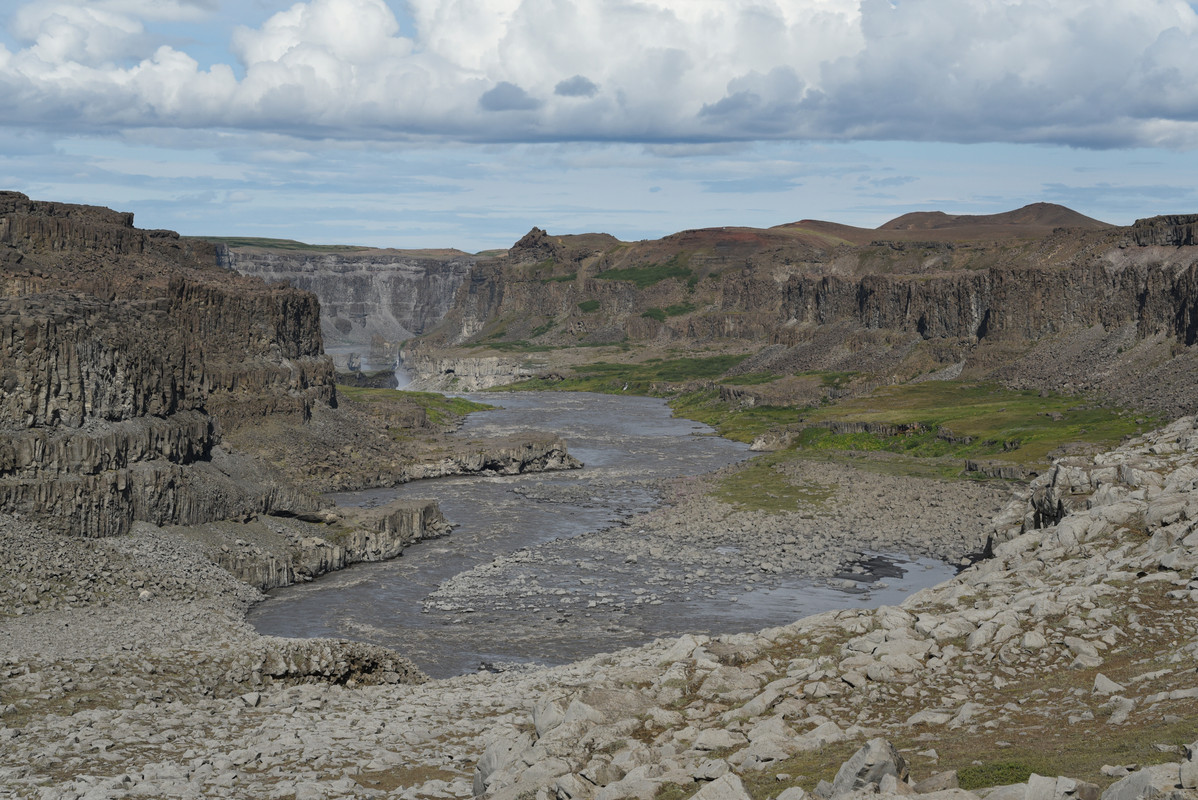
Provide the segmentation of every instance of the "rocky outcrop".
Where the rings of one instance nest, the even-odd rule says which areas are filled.
[[[328,406],[334,399],[331,361],[322,354],[318,306],[313,295],[244,278],[214,266],[212,248],[181,240],[175,233],[134,229],[132,215],[91,207],[37,202],[13,192],[0,193],[0,432],[0,510],[44,517],[51,527],[92,537],[126,532],[134,519],[164,523],[195,523],[239,514],[312,508],[316,501],[277,482],[242,458],[219,449],[222,434],[269,419],[307,420],[314,405]]]
[[[803,223],[767,230],[725,228],[685,232],[656,241],[617,243],[590,236],[552,236],[534,229],[502,258],[477,263],[442,324],[412,347],[433,373],[433,361],[471,354],[464,346],[528,353],[521,366],[553,361],[547,372],[586,358],[564,348],[613,343],[651,348],[722,347],[747,351],[769,348],[769,358],[752,358],[752,369],[784,375],[833,370],[896,383],[953,369],[954,377],[997,379],[1019,386],[1068,392],[1101,391],[1123,402],[1172,415],[1193,412],[1193,400],[1185,397],[1198,339],[1198,216],[1182,215],[1141,220],[1129,228],[1079,224],[1084,219],[1056,207],[1050,215],[1031,207],[1002,217],[1000,226],[975,218],[927,217],[927,231],[886,228],[867,231],[822,223]],[[1162,361],[1184,360],[1184,369],[1162,369],[1145,382],[1134,373]],[[1074,221],[1069,228],[1047,224],[1057,218]],[[1145,352],[1118,359],[1145,342]]]
[[[475,796],[514,798],[543,789],[596,800],[672,793],[741,798],[750,796],[741,782],[781,788],[794,783],[794,771],[821,763],[827,777],[807,784],[815,797],[831,800],[922,795],[943,800],[1084,800],[1192,799],[1197,781],[1195,746],[1151,745],[1139,727],[1184,719],[1198,693],[1193,667],[1198,593],[1198,424],[1192,416],[1093,459],[1066,459],[1013,498],[993,524],[1000,544],[955,578],[912,595],[899,606],[830,612],[755,634],[685,637],[608,655],[564,669],[486,736],[473,776]],[[1135,746],[1141,753],[1174,752],[1182,759],[1147,767],[1094,760],[1087,774],[1053,777],[1033,773],[1002,787],[981,786],[976,773],[967,791],[955,770],[937,766],[940,740],[959,769],[1031,758],[1028,750],[994,735],[1014,730],[1037,741],[1051,740],[1054,754],[1072,746],[1108,758]],[[826,771],[828,746],[862,743],[833,775]],[[1045,502],[1067,509],[1057,519],[1043,519]],[[809,791],[790,787],[776,797],[803,800]]]
[[[322,513],[325,524],[314,528],[309,536],[273,536],[255,543],[239,538],[224,537],[222,543],[210,546],[209,553],[213,561],[239,579],[263,591],[313,579],[356,563],[382,561],[397,557],[412,543],[448,534],[450,527],[434,501],[397,500],[379,508],[363,509],[344,508]]]
[[[569,454],[565,441],[559,438],[544,435],[516,438],[506,444],[495,439],[482,443],[467,443],[457,447],[438,459],[426,459],[408,466],[404,474],[406,479],[411,480],[471,474],[490,476],[575,469],[583,467],[582,463]]]
[[[222,685],[239,690],[246,688],[263,688],[276,683],[289,684],[335,684],[349,687],[394,684],[419,684],[428,679],[410,660],[388,649],[366,643],[333,639],[287,639],[264,636],[250,651],[239,654],[225,676]],[[253,707],[260,702],[262,696],[255,691],[240,695],[242,705]]]
[[[382,368],[383,361],[394,360],[394,346],[409,338],[427,332],[444,317],[477,257],[458,251],[415,251],[338,248],[332,251],[271,249],[266,247],[217,247],[217,262],[242,274],[260,278],[270,283],[284,281],[296,288],[315,294],[322,309],[321,328],[326,347],[337,354],[376,352],[372,368]]]
[[[1136,220],[1130,232],[1130,237],[1137,246],[1156,246],[1173,247],[1198,245],[1198,215],[1189,214],[1185,215],[1168,215]]]
[[[426,356],[419,349],[404,353],[403,367],[412,377],[412,387],[427,390],[458,391],[471,392],[511,383],[533,377],[544,365],[533,359],[520,359],[491,356],[474,357]]]

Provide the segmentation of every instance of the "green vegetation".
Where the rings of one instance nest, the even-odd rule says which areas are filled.
[[[553,329],[555,323],[552,319],[534,329],[529,333],[530,338],[535,338],[548,332]]]
[[[1069,442],[1086,442],[1107,448],[1140,429],[1131,417],[1116,409],[1100,406],[1082,398],[1059,395],[1040,396],[1037,392],[1009,390],[988,382],[930,381],[924,383],[882,387],[866,397],[854,398],[804,413],[806,422],[854,422],[920,426],[921,430],[898,436],[881,436],[870,433],[837,434],[825,429],[808,429],[798,441],[802,447],[843,450],[886,450],[924,457],[998,457],[1021,464],[1045,463],[1050,452]]]
[[[965,766],[957,772],[960,789],[969,790],[986,787],[1007,785],[1027,782],[1034,770],[1025,764],[1011,761],[1001,761],[985,764]]]
[[[506,352],[546,352],[557,349],[550,345],[543,345],[531,343],[525,340],[504,341],[486,341],[473,344],[468,346],[475,349],[483,348]]]
[[[337,385],[338,398],[352,402],[368,403],[392,403],[414,405],[424,409],[428,419],[432,424],[440,426],[452,422],[454,418],[464,416],[472,412],[485,410],[495,407],[490,405],[458,397],[452,397],[430,392],[418,392],[389,389],[368,388]]]
[[[647,264],[642,266],[604,270],[595,275],[595,279],[630,281],[641,289],[671,278],[688,279],[693,277],[693,272],[685,263],[688,259],[684,258],[681,254],[677,254],[664,264]]]
[[[804,409],[779,406],[756,406],[739,409],[719,400],[719,390],[706,389],[677,395],[668,402],[676,415],[704,423],[714,428],[721,436],[746,443],[752,442],[759,435],[771,429],[796,423]]]
[[[877,464],[880,471],[920,471],[956,475],[962,458],[993,458],[1027,465],[1047,463],[1050,453],[1066,445],[1083,443],[1097,447],[1110,447],[1142,428],[1124,411],[1088,403],[1084,398],[1016,391],[985,383],[941,381],[883,387],[870,395],[815,407],[755,406],[741,409],[719,399],[718,391],[710,389],[680,394],[669,401],[676,414],[710,425],[725,437],[746,442],[771,429],[787,427],[797,432],[794,444],[809,457],[838,458],[837,453],[870,452],[894,456]],[[883,431],[837,432],[826,426],[841,422],[906,427],[894,436]],[[820,376],[823,385],[836,388],[853,377],[853,373],[811,373]],[[734,376],[720,382],[732,384],[765,382],[765,374]],[[1156,425],[1160,421],[1151,418],[1146,425]]]
[[[600,301],[594,299],[590,299],[585,301],[578,303],[578,308],[585,313],[591,313],[597,311],[600,307]]]
[[[266,249],[313,252],[335,252],[356,251],[368,249],[360,246],[342,245],[313,245],[294,240],[252,237],[232,237],[201,236],[197,237],[186,237],[219,244],[224,244],[231,248],[248,247],[253,247]]]
[[[793,483],[779,466],[795,457],[793,451],[783,451],[759,456],[743,468],[725,477],[711,494],[720,501],[735,506],[740,510],[780,513],[799,510],[803,507],[818,508],[835,495],[837,487],[813,482]]]
[[[695,310],[695,306],[688,303],[677,304],[664,308],[650,308],[641,315],[642,317],[654,319],[660,322],[664,322],[666,318],[683,315]]]
[[[648,361],[641,363],[620,363],[596,362],[575,367],[573,375],[562,380],[549,380],[536,378],[502,387],[503,389],[522,390],[538,389],[584,391],[611,393],[649,394],[653,383],[714,379],[744,359],[745,355],[719,355],[715,356]]]
[[[566,274],[539,279],[542,283],[559,282],[570,282],[576,280],[577,276],[577,271]]]
[[[729,385],[758,385],[771,383],[779,378],[777,374],[766,372],[758,372],[754,373],[747,373],[740,375],[732,376],[721,379],[721,383]]]

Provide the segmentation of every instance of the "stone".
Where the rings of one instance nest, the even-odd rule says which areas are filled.
[[[1125,687],[1111,680],[1101,673],[1099,673],[1095,676],[1093,688],[1093,693],[1100,695],[1110,695],[1123,691]]]
[[[746,790],[740,778],[734,774],[729,773],[705,785],[692,796],[698,800],[751,800],[750,796]]]
[[[1153,773],[1147,770],[1141,770],[1131,774],[1108,787],[1101,796],[1101,800],[1151,800],[1162,794],[1155,784]]]
[[[807,800],[808,794],[802,787],[795,786],[787,789],[780,793],[775,800]]]
[[[906,781],[908,774],[907,763],[890,742],[880,737],[869,741],[841,766],[832,783],[832,796],[857,791],[869,785],[877,785],[885,775],[892,775],[901,781]]]
[[[920,794],[924,794],[949,789],[959,788],[957,770],[948,770],[936,774],[917,782],[913,786],[914,790]]]

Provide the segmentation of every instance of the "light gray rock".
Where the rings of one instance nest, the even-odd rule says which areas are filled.
[[[914,790],[920,794],[926,794],[947,789],[959,788],[958,775],[956,770],[948,770],[936,774],[917,782],[913,786]]]
[[[1101,800],[1148,800],[1172,793],[1179,779],[1179,766],[1175,763],[1150,766],[1137,771],[1113,784],[1102,793]]]
[[[1111,680],[1101,673],[1098,673],[1095,677],[1093,688],[1093,693],[1101,695],[1110,695],[1123,691],[1125,687]]]
[[[729,773],[705,785],[693,797],[697,800],[751,800],[750,796],[746,790],[740,778],[734,774]]]
[[[869,741],[841,766],[832,783],[831,797],[859,790],[870,785],[877,785],[885,775],[893,775],[900,780],[906,781],[908,774],[907,763],[890,742],[880,737]]]
[[[807,792],[800,787],[796,786],[797,787],[790,787],[779,794],[775,800],[807,800],[808,796]]]

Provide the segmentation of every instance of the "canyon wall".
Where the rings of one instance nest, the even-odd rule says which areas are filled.
[[[282,281],[318,296],[322,311],[322,333],[326,347],[343,367],[348,353],[357,351],[376,369],[393,362],[395,344],[428,331],[444,317],[477,257],[458,251],[418,251],[351,249],[323,252],[217,245],[218,262],[245,275],[261,278],[269,283]]]
[[[535,228],[502,258],[476,264],[440,327],[410,346],[411,362],[425,378],[479,369],[487,347],[504,351],[490,372],[518,376],[546,361],[565,366],[587,360],[584,348],[608,342],[626,347],[760,350],[769,344],[769,357],[750,358],[743,367],[780,373],[828,370],[875,374],[902,381],[962,363],[967,378],[998,378],[1024,386],[1069,390],[1099,389],[1117,394],[1122,401],[1170,413],[1191,413],[1196,401],[1185,388],[1198,361],[1198,214],[1143,219],[1126,228],[1107,227],[1004,229],[1007,238],[997,238],[981,224],[924,231],[859,230],[812,222],[768,230],[724,229],[685,232],[657,241],[613,244],[590,237],[555,237]],[[1151,382],[1138,381],[1135,373],[1154,369]],[[837,235],[811,234],[822,224]],[[920,241],[909,237],[936,234],[938,240]]]
[[[0,460],[0,510],[42,517],[50,527],[88,536],[112,535],[128,530],[133,520],[189,524],[241,514],[313,508],[316,502],[220,446],[222,434],[271,419],[307,420],[314,406],[334,403],[332,363],[322,352],[318,302],[311,294],[242,277],[217,266],[212,246],[180,239],[174,232],[135,229],[132,215],[95,207],[37,202],[12,191],[0,193]]]

